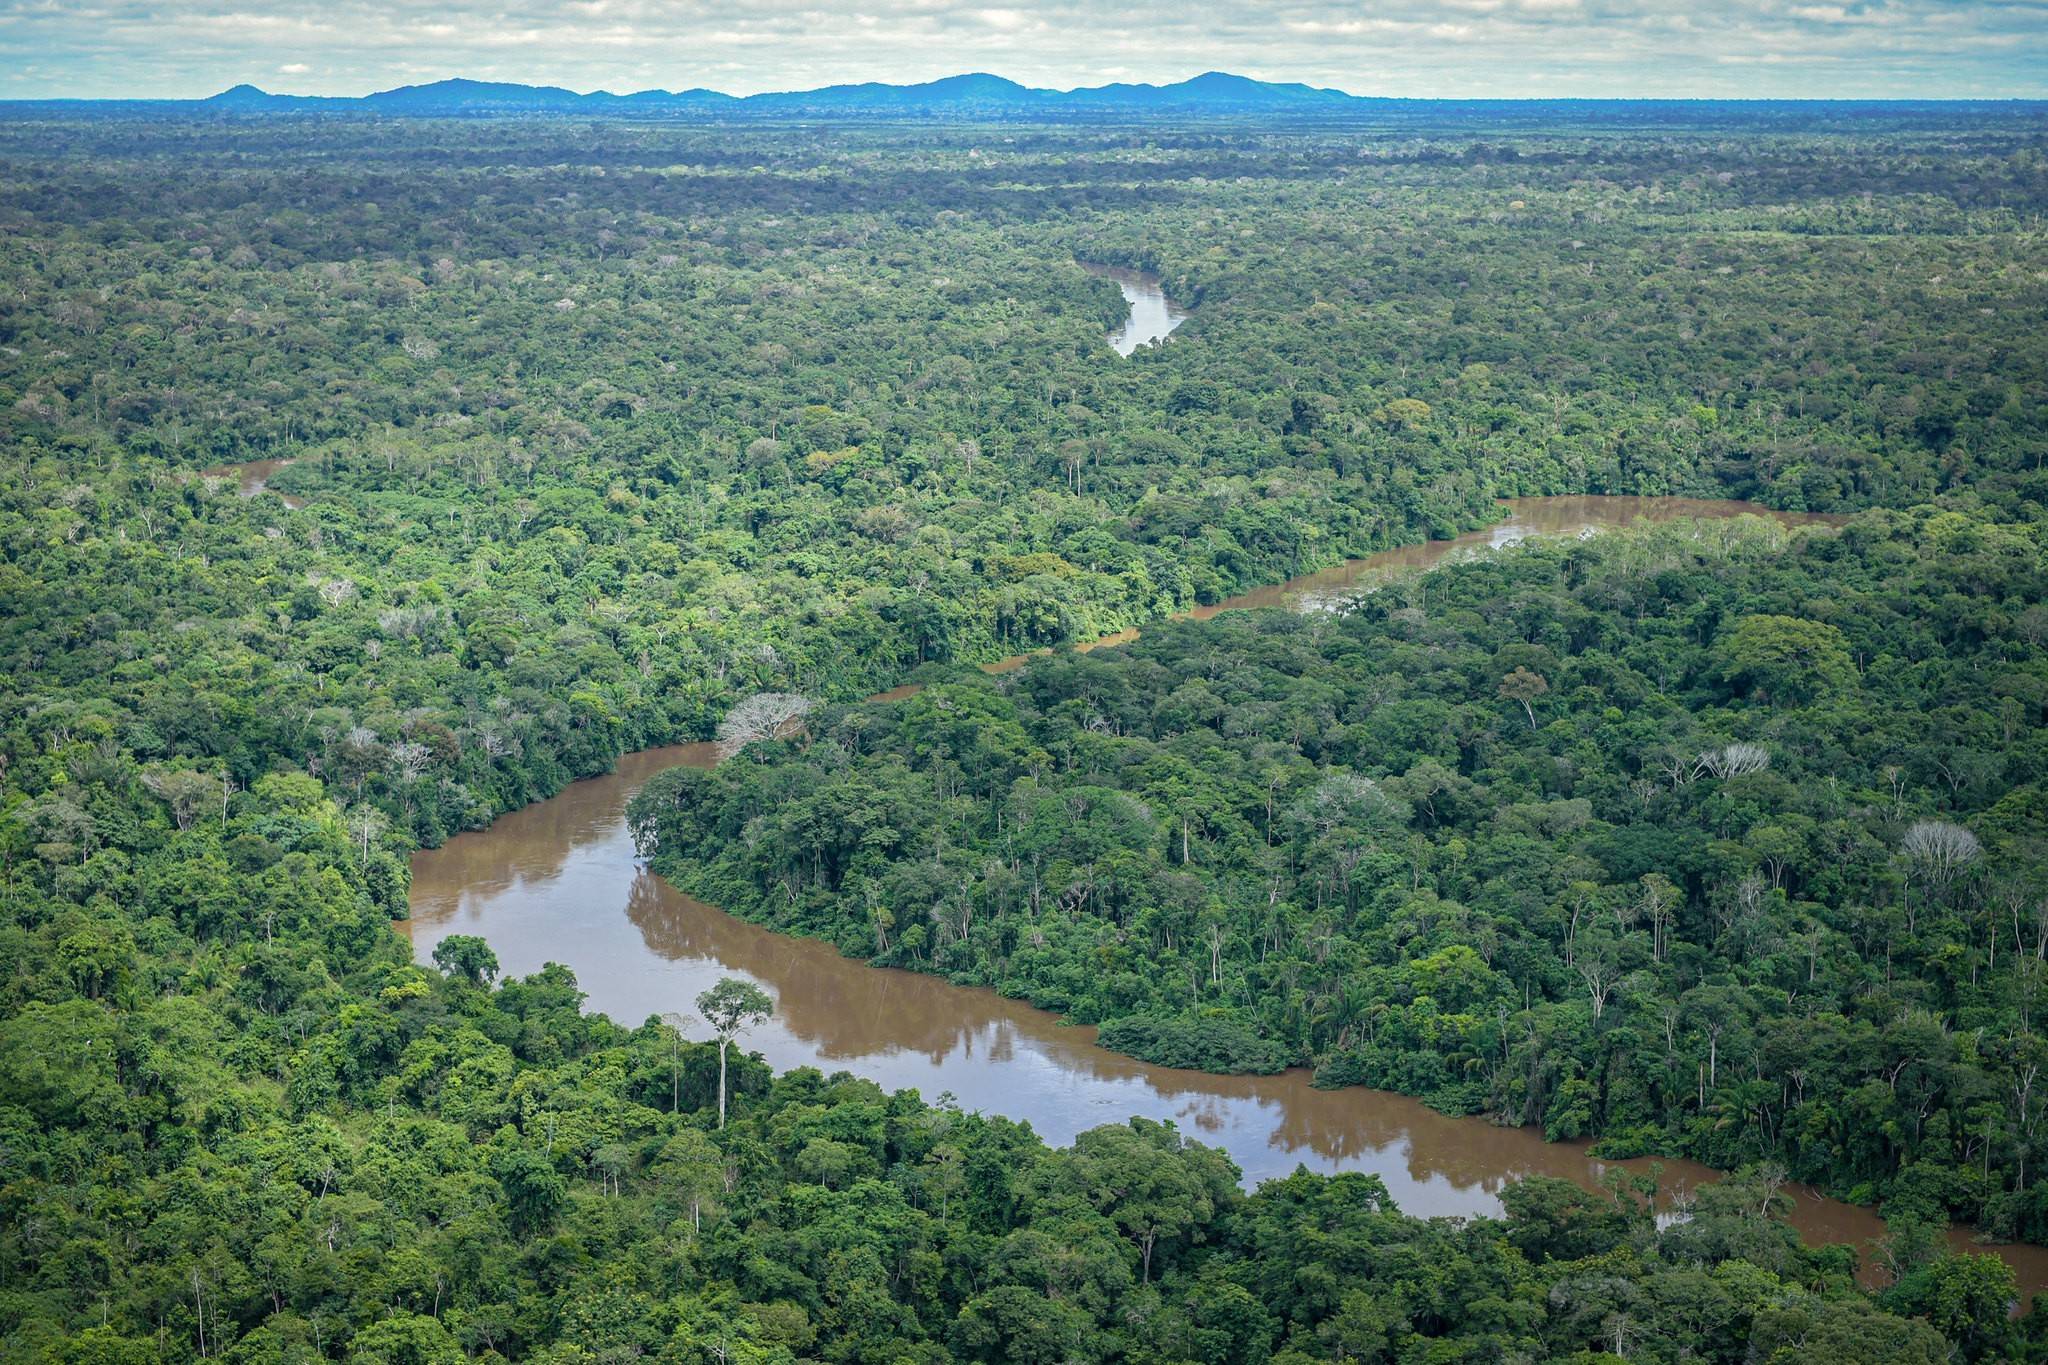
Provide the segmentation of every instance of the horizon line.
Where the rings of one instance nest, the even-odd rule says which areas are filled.
[[[585,90],[548,81],[507,80],[454,75],[377,87],[357,94],[302,94],[269,88],[248,80],[235,82],[209,95],[0,95],[0,105],[205,105],[241,90],[272,99],[344,104],[369,100],[384,95],[458,84],[535,91],[558,91],[579,99],[633,100],[639,98],[701,96],[741,102],[867,88],[906,90],[977,78],[999,81],[1027,94],[1067,96],[1114,90],[1168,91],[1214,75],[1279,89],[1293,89],[1364,102],[1415,104],[1780,104],[1813,105],[1868,104],[2048,104],[2048,95],[1951,95],[1845,94],[1824,96],[1615,94],[1599,95],[1404,95],[1362,94],[1335,86],[1314,85],[1299,81],[1272,81],[1214,68],[1172,81],[1117,81],[1094,85],[1035,86],[986,70],[971,70],[919,81],[859,80],[736,94],[701,85],[676,88],[653,86],[623,92],[600,86]]]

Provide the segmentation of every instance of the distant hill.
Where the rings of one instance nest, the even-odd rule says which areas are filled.
[[[1116,84],[1063,91],[1028,87],[991,73],[970,73],[923,83],[899,85],[874,82],[737,97],[709,90],[580,93],[560,87],[455,79],[394,88],[359,97],[324,97],[275,94],[244,83],[202,101],[150,101],[145,103],[235,114],[323,112],[409,117],[461,117],[505,114],[782,116],[787,117],[956,117],[1185,116],[1339,112],[1374,102],[1336,90],[1291,83],[1272,83],[1214,70],[1172,85]]]
[[[1424,100],[1358,96],[1337,90],[1213,71],[1168,85],[1121,83],[1064,90],[1033,88],[990,73],[970,73],[914,84],[861,83],[739,97],[707,89],[580,93],[562,87],[457,79],[397,87],[354,98],[270,93],[245,83],[200,100],[0,100],[0,118],[323,115],[404,118],[566,117],[585,118],[860,121],[1131,121],[1216,118],[1287,120],[1332,118],[1467,127],[1612,126],[1867,127],[1873,118],[1907,126],[1961,115],[2030,121],[2048,114],[2048,102],[1883,100]]]
[[[1298,83],[1270,83],[1219,71],[1212,71],[1173,85],[1120,84],[1072,91],[1066,98],[1099,107],[1115,106],[1144,109],[1289,110],[1306,111],[1356,105],[1370,101],[1337,90],[1313,87]]]

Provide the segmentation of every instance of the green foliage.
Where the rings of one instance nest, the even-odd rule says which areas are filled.
[[[1097,1034],[1102,1045],[1158,1064],[1205,1071],[1270,1074],[1285,1068],[1286,1054],[1276,1042],[1261,1036],[1254,1026],[1224,1010],[1206,1010],[1197,1015],[1163,1016],[1142,1014],[1119,1017],[1105,1022]]]
[[[0,1360],[679,1361],[1923,1360],[2043,1354],[2041,1322],[2007,1323],[2009,1280],[1925,1235],[1944,1209],[2048,1238],[2038,1013],[2044,711],[2042,162],[2031,111],[1699,114],[1677,122],[1315,129],[799,129],[346,120],[0,120],[0,865]],[[1002,1118],[966,1114],[589,1015],[567,970],[502,981],[487,943],[451,937],[425,970],[388,927],[406,912],[406,856],[654,743],[703,736],[751,695],[845,702],[918,674],[926,690],[894,707],[819,706],[802,736],[772,726],[725,769],[655,782],[634,817],[667,869],[753,915],[888,962],[989,983],[1104,1025],[1107,1040],[1177,1064],[1259,1070],[1290,1062],[1525,1122],[1892,1194],[1896,1283],[1876,1301],[1776,1222],[1770,1173],[1702,1191],[1689,1219],[1659,1230],[1634,1189],[1511,1191],[1506,1220],[1408,1220],[1372,1177],[1298,1175],[1244,1196],[1225,1160],[1154,1124],[1098,1129],[1058,1152]],[[1483,524],[1500,496],[1585,492],[1754,496],[1786,509],[1906,508],[1791,547],[1754,526],[1541,549],[1386,593],[1345,618],[1250,618],[1152,632],[1151,621],[1344,558]],[[1154,265],[1195,315],[1169,345],[1119,363],[1101,342],[1121,308],[1079,259]],[[958,666],[1147,624],[1131,651],[1044,659],[1001,683]],[[200,471],[260,457],[301,508]]]
[[[884,962],[987,985],[1100,1025],[1102,1043],[1169,1065],[1249,1072],[1310,1063],[1324,1084],[1374,1084],[1571,1138],[1609,1135],[1622,1150],[1687,1155],[1727,1169],[1771,1157],[1808,1182],[1889,1195],[2034,1238],[2048,1151],[2036,1093],[2038,960],[2031,932],[2048,808],[2009,800],[2048,766],[2043,711],[1996,704],[2048,676],[2047,641],[2019,618],[2048,588],[2038,525],[1979,521],[1969,556],[1941,552],[1951,514],[1926,509],[1791,535],[1756,522],[1689,524],[1520,550],[1382,589],[1339,617],[1250,612],[1153,629],[1122,649],[1039,657],[1011,675],[955,677],[908,700],[823,711],[808,745],[760,746],[714,772],[674,771],[649,782],[633,807],[642,845],[679,884],[741,914]],[[1767,610],[1780,603],[1825,604],[1828,623]]]
[[[486,941],[476,936],[451,934],[444,937],[435,946],[432,956],[435,965],[448,975],[462,978],[476,985],[488,985],[497,975],[499,968],[498,960]]]
[[[1741,618],[1727,631],[1724,645],[1728,658],[1724,674],[1730,681],[1754,686],[1764,698],[1803,701],[1852,682],[1855,672],[1841,632],[1829,624],[1779,615],[1754,615]]]

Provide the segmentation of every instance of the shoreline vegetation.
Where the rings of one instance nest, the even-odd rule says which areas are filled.
[[[2035,129],[1956,114],[1853,130],[1298,131],[1055,129],[996,145],[983,129],[578,129],[538,121],[0,120],[10,298],[0,310],[0,436],[19,475],[0,498],[0,895],[0,1351],[9,1360],[943,1360],[1676,1359],[2039,1359],[2044,1331],[2001,1262],[1941,1245],[1947,1215],[2044,1240],[2039,926],[2044,736],[2040,248],[2022,229],[2047,194]],[[668,774],[642,813],[719,899],[909,964],[1015,985],[1161,1053],[1310,1059],[1347,1078],[1743,1169],[1665,1228],[1637,1189],[1515,1185],[1505,1218],[1454,1226],[1401,1217],[1369,1178],[1296,1176],[1244,1197],[1219,1156],[1143,1123],[1094,1130],[1058,1154],[1003,1121],[731,1058],[729,1127],[716,1127],[718,1049],[584,1015],[566,971],[501,982],[487,943],[457,939],[427,968],[387,928],[406,908],[405,856],[659,740],[701,734],[748,696],[856,697],[923,671],[928,685],[895,708],[830,705],[709,774]],[[1737,531],[1690,546],[1658,533],[1531,549],[1388,590],[1342,618],[1247,614],[1159,627],[1119,651],[1044,656],[999,679],[953,665],[1129,628],[1348,557],[1481,525],[1500,496],[1595,488],[1859,515],[1787,552]],[[1776,1216],[1781,1180],[1809,1174],[1886,1201],[1888,1287],[1864,1294],[1844,1249],[1803,1250]],[[1075,259],[1154,267],[1196,314],[1168,345],[1115,364],[1102,339],[1124,310]],[[285,457],[298,511],[188,475],[234,461]]]
[[[1708,1103],[1724,1037],[1738,1036],[1821,1092],[1819,1066],[1887,1052],[1932,1067],[1941,1057],[1858,1008],[1867,981],[1819,984],[1823,960],[1843,970],[1860,926],[1829,916],[1825,903],[1912,896],[1914,876],[1979,878],[1976,904],[1923,907],[1950,920],[1925,935],[1936,950],[1971,917],[1990,936],[1996,883],[2025,875],[2036,828],[2027,816],[1989,852],[1961,827],[1876,806],[1879,771],[1855,779],[1802,709],[1840,706],[1859,684],[1835,627],[1731,610],[1745,590],[1781,597],[1815,571],[1834,579],[1839,620],[1896,589],[1880,581],[1855,596],[1830,546],[1704,524],[1642,530],[1435,569],[1434,587],[1397,581],[1341,618],[1260,615],[1161,625],[1116,653],[1037,656],[1015,674],[933,681],[909,698],[815,712],[806,744],[767,738],[712,770],[678,768],[651,778],[628,808],[637,843],[679,887],[771,928],[826,938],[848,955],[994,989],[1099,1028],[1100,1044],[1163,1065],[1231,1073],[1312,1066],[1321,1085],[1366,1084],[1565,1137],[1595,1136],[1606,1155],[1682,1155],[1727,1170],[1765,1159],[1864,1201],[1898,1191],[1841,1162],[1826,1121],[1760,1091],[1748,1132],[1726,1122],[1726,1097]],[[1586,662],[1510,640],[1438,663],[1438,701],[1420,705],[1407,662],[1506,616],[1501,593],[1562,590],[1569,559],[1584,597],[1674,575],[1747,580],[1722,599],[1683,604],[1726,621],[1724,641],[1659,660],[1683,692],[1661,697],[1613,640]],[[1807,676],[1786,675],[1764,726],[1736,721],[1755,648]],[[1863,561],[1918,538],[1914,530],[1853,523]],[[1537,724],[1535,703],[1584,666],[1600,679]],[[1798,799],[1793,756],[1830,779],[1829,812]],[[1962,861],[1938,874],[1913,866],[1923,841],[1954,838]],[[1729,978],[1731,934],[1745,951],[1784,955],[1753,978]],[[1822,870],[1824,837],[1863,848],[1864,871]],[[1310,712],[1288,711],[1292,678],[1324,685]],[[1637,619],[1644,646],[1671,649],[1674,624]],[[1806,830],[1773,860],[1755,850],[1790,826]],[[1530,862],[1537,833],[1557,849],[1548,874]],[[2013,544],[2029,582],[2040,572],[2038,546]],[[1830,1006],[1786,1016],[1801,987]],[[1432,627],[1421,603],[1434,596],[1454,623]],[[1805,561],[1780,574],[1760,561],[1777,552]],[[1507,749],[1476,767],[1457,748]],[[1812,1148],[1785,1147],[1779,1132],[1813,1133]],[[1569,778],[1533,776],[1570,754]],[[1827,647],[1788,646],[1780,633],[1812,635]],[[1558,1049],[1598,1060],[1558,1066]]]

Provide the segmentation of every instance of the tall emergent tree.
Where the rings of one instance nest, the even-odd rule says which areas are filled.
[[[718,1099],[719,1128],[725,1128],[727,1113],[727,1052],[729,1044],[748,1028],[770,1016],[774,1009],[769,996],[753,983],[727,976],[697,997],[696,1005],[701,1016],[710,1024],[718,1039],[720,1065]]]

